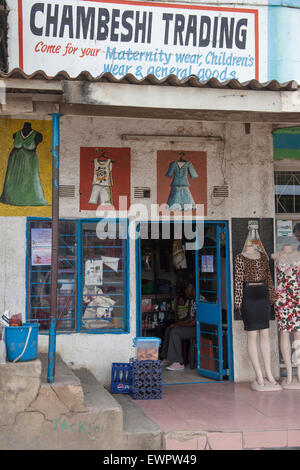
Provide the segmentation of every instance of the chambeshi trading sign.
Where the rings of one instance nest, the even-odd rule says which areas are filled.
[[[40,69],[52,76],[63,70],[68,72],[70,76],[74,77],[84,70],[90,72],[94,77],[106,72],[112,73],[115,77],[120,78],[129,73],[140,79],[152,73],[160,79],[172,74],[182,79],[195,74],[201,81],[215,77],[221,81],[229,80],[233,78],[243,81],[258,78],[258,10],[250,9],[171,4],[164,3],[92,1],[86,0],[70,1],[66,4],[57,0],[36,1],[32,0],[20,0],[18,9],[19,23],[19,66],[28,74]]]

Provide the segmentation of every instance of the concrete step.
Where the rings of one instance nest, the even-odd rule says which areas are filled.
[[[84,397],[82,387],[79,379],[62,359],[58,354],[56,354],[55,361],[54,378],[54,382],[50,384],[47,382],[48,368],[48,356],[45,352],[44,354],[39,354],[39,358],[42,364],[40,397],[45,394],[50,390],[54,392],[60,400],[70,412],[75,411],[84,411]]]
[[[55,383],[47,383],[48,358],[46,354],[41,354],[37,360],[26,363],[9,363],[1,365],[0,396],[1,420],[0,449],[13,450],[132,450],[144,449],[157,450],[162,449],[162,433],[159,427],[138,408],[130,396],[120,395],[112,395],[95,377],[89,370],[84,368],[75,370],[66,365],[58,354],[55,359]]]
[[[112,420],[113,414],[121,414],[122,418],[122,422],[120,425],[120,430],[123,434],[120,440],[120,436],[116,440],[116,433],[110,437],[113,447],[108,447],[117,450],[137,450],[141,449],[158,450],[162,449],[162,433],[159,427],[138,408],[130,396],[117,394],[112,394],[101,385],[89,370],[83,368],[78,370],[73,371],[80,380],[83,390],[86,409],[98,409],[103,406]]]
[[[123,436],[123,449],[134,450],[159,450],[163,449],[163,433],[159,426],[146,416],[142,410],[136,406],[133,399],[128,395],[114,394],[113,396],[121,406],[123,411],[123,425],[124,429]]]
[[[13,364],[9,363],[1,365],[1,376],[4,380],[0,382],[1,414],[0,449],[11,450],[112,450],[121,447],[123,440],[123,412],[121,407],[118,403],[101,384],[88,380],[81,381],[80,376],[75,374],[57,355],[55,362],[55,383],[47,383],[47,355],[40,355],[36,361]],[[81,378],[87,378],[86,373]]]

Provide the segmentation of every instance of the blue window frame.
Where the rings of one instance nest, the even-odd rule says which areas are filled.
[[[57,332],[114,333],[127,333],[129,329],[129,259],[128,226],[127,220],[105,220],[95,219],[73,220],[63,219],[59,223],[58,293],[57,298]],[[51,266],[49,259],[49,240],[51,240],[51,219],[29,218],[27,222],[27,306],[26,315],[28,320],[39,323],[41,332],[47,332],[49,328],[50,305]],[[114,230],[107,231],[107,227],[115,227]]]

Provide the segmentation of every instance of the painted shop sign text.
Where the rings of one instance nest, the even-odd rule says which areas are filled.
[[[66,5],[53,0],[39,2],[32,0],[20,0],[18,13],[21,26],[19,30],[19,65],[28,74],[40,69],[52,76],[65,69],[73,78],[84,70],[89,71],[94,77],[108,71],[118,78],[130,73],[140,79],[151,73],[160,79],[172,74],[182,79],[194,74],[202,81],[214,77],[222,81],[234,78],[243,81],[258,77],[258,10],[249,9],[140,2],[120,2],[79,0]]]

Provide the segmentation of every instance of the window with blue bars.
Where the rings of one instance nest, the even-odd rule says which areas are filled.
[[[57,332],[86,332],[91,333],[124,332],[128,330],[128,259],[127,229],[126,222],[115,221],[115,229],[113,233],[99,233],[99,221],[67,220],[60,220],[59,225],[58,287],[57,292]],[[39,323],[41,332],[49,330],[50,306],[51,264],[51,220],[39,219],[28,220],[28,245],[27,316],[30,321]]]

